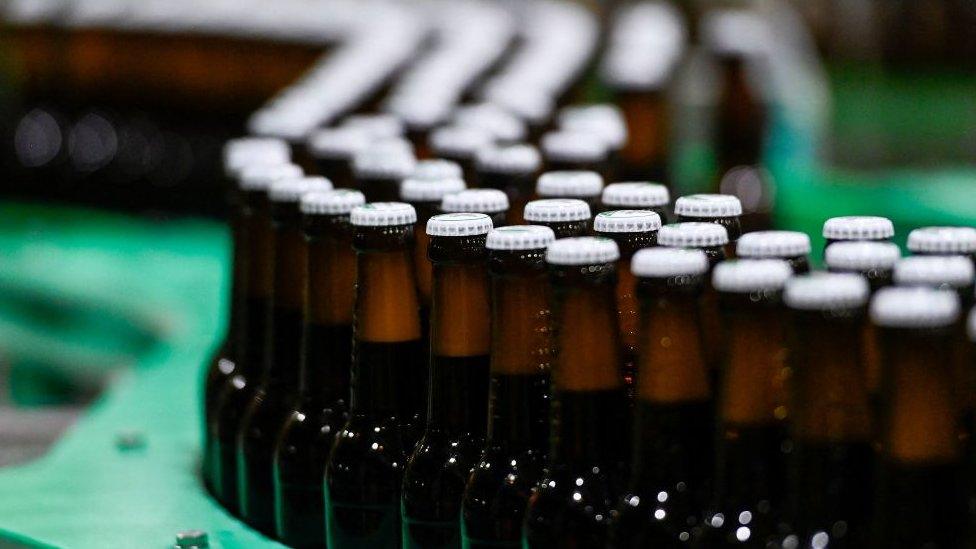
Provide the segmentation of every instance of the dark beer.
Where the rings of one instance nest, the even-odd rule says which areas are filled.
[[[888,218],[873,216],[842,216],[827,219],[823,226],[822,235],[825,239],[825,249],[835,242],[846,241],[889,241],[894,235],[894,225]]]
[[[614,295],[616,283],[616,262],[620,256],[616,243],[609,239],[584,237],[558,240],[549,245],[546,256],[553,290],[553,339],[554,343],[552,428],[549,459],[546,471],[530,500],[526,515],[524,547],[601,547],[606,544],[611,513],[621,494],[627,460],[628,405],[620,370],[622,361]]]
[[[444,196],[441,202],[440,209],[446,213],[482,213],[488,215],[495,226],[505,226],[509,207],[508,196],[502,191],[495,189],[469,189],[457,193]]]
[[[730,257],[734,257],[734,246],[742,233],[740,218],[742,214],[742,204],[736,196],[721,194],[695,194],[679,197],[675,203],[675,213],[679,222],[706,222],[713,223],[723,226],[727,231],[729,242],[725,253]]]
[[[462,168],[465,181],[471,182],[476,180],[475,166],[475,158],[480,150],[495,146],[495,140],[491,133],[483,128],[455,126],[445,126],[431,131],[428,142],[430,149],[434,156],[457,162]]]
[[[861,325],[865,322],[869,292],[867,281],[858,274],[820,274],[795,278],[787,283],[783,298],[791,313],[788,363],[792,373],[792,438],[794,446],[790,464],[791,503],[789,507],[789,520],[794,534],[788,540],[800,547],[866,547],[874,487],[873,418],[862,347]]]
[[[307,145],[308,152],[314,160],[320,174],[331,180],[336,187],[350,188],[355,185],[352,162],[355,155],[369,146],[373,139],[366,129],[350,127],[320,129],[310,136]]]
[[[302,229],[299,201],[303,194],[313,191],[331,190],[331,182],[319,176],[283,180],[273,183],[267,192],[271,205],[272,242],[271,246],[272,282],[268,336],[265,345],[264,365],[259,385],[241,417],[236,439],[239,508],[242,519],[256,529],[267,534],[274,533],[274,516],[273,464],[275,440],[290,412],[297,403],[305,279],[306,245]]]
[[[923,227],[911,231],[907,240],[907,247],[910,252],[917,255],[965,255],[976,260],[976,228],[968,227]]]
[[[603,187],[603,179],[598,172],[590,171],[551,171],[542,174],[539,178],[536,187],[536,195],[541,199],[554,198],[572,198],[585,201],[590,208],[591,213],[599,210],[599,202]]]
[[[364,193],[368,202],[394,201],[399,199],[399,188],[402,181],[411,175],[415,168],[416,160],[412,151],[398,145],[386,146],[379,142],[375,142],[356,154],[353,159],[353,171],[357,188]]]
[[[601,137],[593,133],[580,131],[556,130],[544,134],[540,140],[540,147],[547,172],[560,171],[588,171],[597,173],[604,177],[608,176],[609,153],[607,145]]]
[[[648,182],[622,182],[608,184],[602,191],[601,200],[602,210],[627,209],[642,209],[654,211],[660,216],[662,223],[667,223],[672,217],[669,210],[670,196],[667,187],[661,184]]]
[[[327,544],[331,548],[398,547],[401,538],[400,519],[400,497],[403,466],[417,438],[418,428],[422,421],[422,407],[426,405],[427,360],[423,355],[419,304],[411,255],[413,230],[417,215],[412,206],[402,203],[374,203],[356,208],[351,213],[357,257],[357,277],[353,323],[353,348],[349,420],[337,436],[325,471],[325,508]]]
[[[485,148],[478,152],[475,163],[477,184],[481,187],[496,189],[505,192],[508,197],[510,206],[505,225],[524,224],[523,213],[524,207],[534,192],[534,184],[541,165],[541,156],[536,148],[526,143],[506,146]]]
[[[471,469],[478,460],[487,425],[490,349],[490,308],[485,239],[492,226],[491,218],[482,213],[449,213],[432,217],[425,228],[431,239],[429,254],[433,269],[433,297],[431,310],[429,403],[426,429],[405,467],[401,501],[403,546],[433,548],[459,547],[460,543],[459,523],[462,494]]]
[[[591,216],[589,205],[584,201],[576,199],[545,199],[529,201],[526,205],[523,212],[524,219],[529,224],[546,226],[552,229],[557,239],[562,238],[577,237],[585,235],[589,232]]]
[[[705,357],[700,301],[705,289],[709,265],[706,255],[700,250],[656,248],[638,251],[630,266],[637,279],[641,306],[641,325],[631,474],[628,486],[616,509],[611,530],[611,545],[616,548],[687,547],[700,526],[701,513],[708,501],[713,470],[714,414],[714,391]]]
[[[276,439],[274,459],[274,492],[276,535],[282,542],[295,547],[325,547],[323,478],[328,455],[336,436],[347,420],[352,332],[353,301],[356,270],[349,213],[355,207],[366,203],[362,193],[346,189],[309,193],[301,198],[304,231],[308,244],[306,270],[299,398]]]
[[[487,441],[479,461],[468,479],[462,503],[462,546],[467,548],[520,547],[524,515],[530,494],[541,476],[549,439],[550,320],[549,291],[544,249],[556,238],[548,227],[520,225],[494,229],[487,237],[491,286],[491,384]]]
[[[810,238],[804,233],[796,231],[759,231],[742,234],[736,245],[736,255],[741,258],[760,259],[782,259],[789,263],[795,274],[805,274],[810,271],[809,256],[811,249]]]

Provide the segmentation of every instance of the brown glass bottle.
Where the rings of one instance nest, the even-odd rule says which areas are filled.
[[[325,547],[323,479],[326,462],[336,436],[347,420],[352,333],[353,304],[356,269],[349,212],[366,201],[359,191],[340,190],[310,193],[302,197],[301,206],[304,230],[308,245],[303,331],[298,405],[290,413],[276,439],[274,459],[274,493],[276,536],[285,544],[295,547]]]
[[[603,178],[598,172],[592,171],[547,171],[540,176],[536,185],[536,196],[543,199],[578,199],[587,203],[591,213],[599,211],[601,194],[603,189]]]
[[[821,233],[825,240],[825,250],[832,244],[843,241],[865,241],[888,242],[894,235],[894,227],[892,221],[886,218],[875,216],[843,216],[826,219]]]
[[[476,182],[475,159],[478,152],[495,144],[495,139],[489,131],[475,127],[451,125],[439,128],[431,132],[429,136],[429,147],[434,156],[456,162],[462,167],[465,182]]]
[[[811,248],[810,238],[804,233],[796,231],[784,231],[773,230],[769,231],[756,231],[743,234],[737,242],[736,247],[736,257],[755,259],[782,259],[789,263],[795,274],[807,274],[810,270],[809,255]]]
[[[444,196],[440,205],[440,210],[445,213],[481,213],[489,216],[492,221],[494,227],[500,227],[505,225],[508,216],[509,208],[508,196],[502,191],[495,189],[470,189]]]
[[[427,361],[423,354],[419,306],[411,257],[413,230],[417,215],[412,207],[403,203],[373,203],[354,209],[351,214],[357,258],[357,278],[353,324],[353,347],[349,419],[334,444],[325,473],[325,506],[327,545],[334,548],[359,547],[398,547],[401,539],[400,518],[400,497],[403,466],[417,438],[418,426],[423,424],[421,409],[426,403]]]
[[[649,210],[657,213],[664,224],[668,222],[673,218],[669,210],[670,194],[666,186],[656,183],[635,181],[611,183],[604,188],[601,195],[601,211],[621,209],[636,209]]]
[[[783,298],[791,312],[788,361],[792,373],[792,438],[794,446],[790,463],[790,493],[789,520],[795,541],[802,547],[866,548],[874,488],[873,419],[862,349],[861,325],[865,322],[869,289],[864,277],[851,274],[820,274],[793,279],[787,285]]]
[[[242,215],[248,244],[244,294],[245,298],[241,357],[234,374],[218,390],[213,415],[208,421],[207,436],[211,441],[209,462],[212,468],[213,490],[220,503],[232,513],[238,513],[236,437],[244,409],[251,400],[259,383],[264,363],[264,349],[267,333],[272,280],[272,239],[270,209],[266,189],[277,179],[301,176],[301,169],[291,163],[279,166],[263,166],[245,170],[241,177]]]
[[[459,522],[462,494],[469,474],[479,457],[487,425],[489,381],[490,319],[489,291],[485,239],[492,226],[490,216],[476,213],[449,213],[432,217],[427,224],[427,233],[432,237],[429,252],[434,271],[431,315],[429,404],[426,429],[405,467],[401,504],[403,547],[458,547],[460,543]]]
[[[687,547],[700,528],[701,513],[708,501],[713,470],[714,417],[715,412],[711,374],[705,359],[700,301],[705,289],[709,262],[702,251],[657,248],[639,251],[634,257],[631,268],[638,279],[638,291],[641,303],[641,322],[637,401],[635,409],[632,468],[628,486],[615,511],[611,531],[611,546],[617,548],[654,548]]]
[[[358,152],[353,159],[353,171],[356,182],[356,188],[363,192],[368,202],[385,202],[399,200],[401,182],[412,174],[416,161],[408,142],[404,143],[407,147],[399,147],[396,143],[387,143],[377,142]]]
[[[268,190],[271,206],[272,234],[272,287],[268,336],[265,345],[265,360],[259,385],[242,414],[236,440],[239,508],[242,519],[257,530],[270,535],[274,533],[273,463],[275,440],[290,412],[297,403],[300,360],[307,248],[302,230],[299,200],[305,192],[331,189],[331,183],[321,176],[276,181]]]
[[[353,187],[355,183],[352,164],[354,155],[368,147],[372,140],[366,128],[344,127],[322,129],[312,134],[309,138],[307,145],[307,149],[314,160],[320,174],[331,180],[336,187],[347,188]]]
[[[557,239],[583,236],[590,232],[591,210],[586,202],[576,199],[544,199],[531,201],[526,204],[523,214],[526,223],[544,226],[552,229]]]
[[[557,171],[589,171],[597,173],[604,177],[609,177],[609,152],[605,141],[599,136],[593,133],[580,131],[557,130],[544,134],[540,140],[540,147],[545,163],[546,172]]]
[[[729,241],[726,247],[726,256],[735,257],[735,245],[742,233],[741,221],[742,207],[738,197],[722,194],[695,194],[679,197],[675,203],[675,213],[679,222],[703,222],[714,223],[722,226],[726,229]]]
[[[523,547],[598,547],[606,545],[611,512],[620,497],[627,463],[629,414],[623,382],[620,375],[621,356],[614,294],[616,283],[616,262],[619,256],[616,244],[608,239],[584,237],[556,240],[547,251],[553,295],[553,336],[554,340],[552,430],[547,469],[530,500],[526,515]]]
[[[488,236],[486,245],[489,250],[488,268],[491,282],[491,348],[489,421],[486,443],[479,460],[468,479],[463,498],[461,524],[462,546],[466,548],[520,547],[525,510],[531,493],[542,473],[549,437],[550,322],[549,289],[544,249],[556,238],[548,227],[520,225],[495,229]]]
[[[908,237],[906,246],[911,253],[917,255],[966,255],[976,262],[976,228],[970,227],[936,226],[913,229]]]
[[[479,187],[501,190],[507,194],[510,205],[505,223],[507,225],[516,225],[524,223],[523,214],[524,207],[534,192],[533,187],[542,162],[537,148],[527,144],[517,144],[500,147],[490,147],[480,150],[475,158],[476,180]]]

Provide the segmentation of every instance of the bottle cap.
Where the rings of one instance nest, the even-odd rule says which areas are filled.
[[[291,151],[286,141],[277,138],[255,137],[243,137],[228,140],[223,147],[223,165],[226,173],[230,176],[235,177],[239,176],[246,167],[253,165],[282,164],[289,163],[291,159]]]
[[[432,216],[426,224],[426,233],[431,236],[454,237],[460,237],[481,235],[489,233],[493,227],[492,219],[485,214],[464,212],[465,213],[449,213]]]
[[[416,166],[416,159],[412,154],[397,148],[375,148],[371,145],[365,149],[356,153],[353,158],[353,170],[356,178],[372,178],[401,180],[410,176]]]
[[[614,262],[620,258],[618,246],[613,240],[599,237],[576,237],[555,240],[548,246],[546,254],[546,262],[555,265],[590,265]]]
[[[865,241],[841,241],[829,245],[825,252],[825,262],[828,268],[836,270],[852,271],[885,270],[891,270],[902,255],[897,245],[889,242]]]
[[[958,295],[953,291],[922,287],[888,287],[878,291],[870,302],[870,315],[873,322],[879,326],[897,328],[931,328],[947,326],[958,320],[960,306]]]
[[[811,243],[808,234],[796,231],[786,231],[773,230],[769,231],[760,231],[743,234],[738,241],[736,250],[737,256],[752,258],[783,258],[809,255],[811,248]]]
[[[447,195],[460,192],[466,188],[463,180],[457,177],[446,177],[435,179],[420,179],[412,177],[402,181],[400,185],[400,199],[407,202],[439,202]]]
[[[670,202],[669,190],[664,185],[647,182],[621,182],[607,185],[603,190],[601,200],[604,205],[615,207],[639,207],[644,208],[664,206]]]
[[[405,131],[405,127],[403,123],[397,116],[387,113],[374,113],[370,114],[357,114],[348,116],[343,122],[342,127],[353,128],[359,128],[365,130],[372,138],[377,139],[402,136]]]
[[[875,216],[843,216],[831,218],[825,221],[822,234],[824,238],[832,240],[875,240],[891,238],[894,234],[893,223],[887,218]]]
[[[418,161],[411,177],[415,179],[427,180],[449,178],[463,178],[463,173],[462,168],[455,162],[449,160],[437,159],[427,159]]]
[[[350,213],[354,207],[365,205],[365,197],[360,191],[342,188],[329,191],[314,191],[302,195],[300,202],[300,210],[307,215],[342,215]]]
[[[792,268],[786,261],[778,259],[741,259],[721,262],[715,266],[712,276],[712,284],[715,289],[723,292],[738,293],[778,290],[782,289],[786,282],[793,274]]]
[[[866,305],[870,291],[867,280],[861,275],[850,273],[829,273],[820,272],[807,275],[797,276],[789,280],[786,284],[783,298],[786,305],[791,308],[799,310],[816,311],[857,308]]]
[[[350,213],[350,223],[355,226],[391,226],[412,224],[417,221],[416,211],[412,205],[400,202],[375,202],[356,207]]]
[[[275,181],[286,178],[295,178],[303,176],[303,172],[301,168],[294,164],[288,163],[286,164],[262,164],[250,166],[244,169],[239,180],[239,184],[240,188],[246,191],[266,191],[271,185]]]
[[[280,179],[271,184],[268,190],[269,199],[274,202],[291,203],[295,203],[299,202],[303,194],[314,191],[325,191],[332,190],[333,186],[331,182],[327,178],[320,176],[306,176],[304,177]]]
[[[453,122],[460,126],[479,128],[486,131],[496,140],[508,142],[520,141],[526,138],[527,132],[525,123],[515,115],[496,105],[489,103],[481,103],[473,105],[466,105],[458,108],[453,117]]]
[[[614,104],[591,104],[587,105],[572,106],[562,109],[558,117],[559,127],[567,130],[587,132],[599,135],[612,150],[619,150],[626,144],[628,137],[627,126],[622,111]]]
[[[487,236],[486,247],[491,250],[500,250],[507,251],[543,249],[555,240],[554,232],[549,227],[534,225],[513,225],[493,229]]]
[[[686,196],[679,197],[675,204],[675,214],[682,216],[700,218],[714,218],[738,216],[742,214],[742,208],[740,200],[733,195],[717,194],[694,194]]]
[[[678,276],[688,276],[701,275],[707,272],[709,267],[708,259],[703,251],[695,249],[663,248],[657,247],[638,250],[633,257],[631,264],[631,271],[635,276],[650,278],[664,278]]]
[[[662,225],[660,217],[656,212],[645,210],[613,210],[600,213],[594,218],[594,231],[605,233],[632,233],[658,231]]]
[[[541,157],[537,149],[531,145],[525,144],[516,144],[505,146],[491,146],[478,151],[475,158],[476,166],[479,171],[509,174],[531,174],[539,170],[541,163]]]
[[[912,256],[900,259],[894,266],[893,279],[896,284],[901,285],[941,286],[949,288],[963,288],[973,284],[974,274],[974,267],[971,259],[967,256]]]
[[[429,138],[429,144],[431,149],[436,155],[460,158],[473,158],[477,152],[494,144],[494,138],[488,131],[477,127],[445,126],[436,129],[431,132]]]
[[[554,109],[554,101],[547,92],[541,90],[499,80],[485,84],[481,96],[486,101],[496,104],[529,123],[535,125],[544,125],[550,118]]]
[[[543,174],[539,177],[536,187],[537,194],[541,197],[592,197],[599,196],[603,187],[603,179],[598,173],[589,171],[552,171]]]
[[[491,214],[505,211],[509,209],[509,201],[507,195],[502,191],[495,189],[469,189],[460,192],[444,196],[441,205],[441,210],[447,212],[473,212]]]
[[[365,128],[347,127],[327,128],[318,130],[311,135],[308,141],[308,148],[312,156],[317,158],[346,159],[352,158],[356,153],[367,148],[374,139]]]
[[[968,227],[925,227],[912,230],[907,238],[907,248],[914,253],[950,254],[971,254],[976,252],[976,228]]]
[[[535,222],[565,222],[578,221],[590,219],[591,215],[589,205],[584,201],[577,199],[542,199],[528,202],[524,208],[523,216],[526,221]]]
[[[606,142],[597,134],[578,131],[561,130],[548,132],[541,137],[540,146],[546,159],[552,161],[587,162],[598,162],[606,159],[608,150]]]
[[[692,247],[697,248],[719,246],[723,246],[729,243],[727,230],[719,224],[706,222],[681,222],[662,226],[658,233],[658,245],[672,247]]]

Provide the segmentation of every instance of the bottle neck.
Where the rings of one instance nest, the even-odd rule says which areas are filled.
[[[552,229],[557,239],[585,236],[589,232],[590,219],[585,220],[558,222],[530,222],[530,224],[540,225],[548,227]]]
[[[247,276],[249,260],[249,246],[248,229],[250,222],[248,218],[249,213],[239,201],[231,207],[230,222],[231,251],[232,255],[231,262],[232,266],[229,305],[228,331],[226,337],[227,345],[226,350],[235,361],[241,361],[245,355],[246,306]]]
[[[266,343],[266,356],[265,375],[268,384],[298,391],[302,344],[304,293],[306,282],[307,245],[299,223],[297,206],[293,206],[294,211],[285,216],[275,215],[272,230],[273,279],[271,300],[270,337]]]
[[[437,204],[428,202],[413,203],[417,212],[418,220],[414,227],[414,235],[413,258],[416,273],[419,296],[423,307],[429,308],[431,303],[432,281],[432,266],[428,257],[428,250],[430,243],[430,238],[426,233],[426,224],[430,217],[436,213]]]

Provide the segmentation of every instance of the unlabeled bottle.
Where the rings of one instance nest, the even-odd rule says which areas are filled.
[[[705,356],[700,301],[704,293],[709,265],[704,252],[696,250],[654,248],[637,251],[630,266],[637,279],[641,304],[641,324],[631,474],[628,486],[616,509],[611,530],[611,546],[617,548],[686,547],[699,529],[702,512],[708,502],[713,471],[714,413],[714,390]]]
[[[267,190],[271,204],[272,246],[272,287],[268,336],[265,345],[264,365],[260,383],[241,417],[236,439],[239,507],[242,520],[265,534],[273,534],[275,525],[273,478],[273,464],[275,440],[290,412],[296,406],[298,397],[307,249],[302,227],[299,203],[302,194],[313,191],[332,190],[331,182],[320,176],[278,180]]]
[[[429,218],[426,231],[431,238],[429,254],[434,270],[431,316],[429,402],[426,429],[405,467],[401,501],[403,547],[458,547],[460,543],[459,523],[462,494],[472,468],[478,460],[487,426],[490,350],[490,300],[485,239],[492,226],[491,217],[478,213],[446,213]]]
[[[541,226],[521,225],[502,227],[489,233],[486,244],[489,255],[488,267],[491,283],[491,346],[489,422],[486,443],[480,458],[467,482],[462,503],[462,546],[467,548],[520,547],[524,515],[530,494],[541,476],[549,441],[550,320],[549,295],[545,250],[556,237],[551,229]]]
[[[712,503],[705,515],[701,541],[704,547],[767,547],[786,534],[781,525],[786,498],[787,466],[791,445],[787,431],[789,370],[785,360],[785,310],[781,301],[783,286],[793,274],[789,264],[781,260],[743,260],[723,262],[714,269],[712,282],[719,295],[726,349],[720,375],[717,422],[716,469]]]
[[[609,152],[607,144],[600,136],[590,132],[561,130],[555,130],[542,135],[539,144],[545,163],[545,171],[590,171],[598,173],[603,177],[609,177]]]
[[[355,208],[350,214],[357,257],[357,277],[353,323],[353,344],[349,419],[334,444],[325,473],[325,508],[327,544],[331,548],[398,547],[401,539],[400,518],[400,496],[403,466],[416,440],[418,428],[422,420],[421,409],[426,403],[427,361],[423,354],[421,327],[415,277],[411,259],[413,228],[417,212],[406,203],[374,203]]]
[[[944,227],[925,227],[912,230],[909,234],[907,241],[907,247],[910,252],[917,255],[965,255],[976,259],[976,228],[970,227],[956,227],[946,226]]]
[[[636,368],[639,308],[636,293],[636,280],[629,267],[632,258],[639,249],[657,246],[657,232],[661,226],[661,219],[655,212],[644,210],[614,210],[600,213],[594,219],[594,231],[596,235],[614,240],[617,244],[620,252],[617,268],[616,300],[623,357],[623,368],[622,375],[630,397],[633,397]]]
[[[454,161],[462,167],[465,181],[471,182],[476,180],[475,159],[479,151],[494,146],[496,142],[492,134],[487,130],[475,127],[455,126],[444,126],[431,132],[428,140],[430,149],[434,156]]]
[[[835,242],[846,241],[890,241],[894,234],[894,226],[891,220],[883,217],[873,216],[842,216],[828,219],[823,224],[822,235],[825,239],[825,249]]]
[[[272,280],[272,238],[270,204],[267,195],[268,186],[279,179],[301,177],[302,169],[293,164],[257,166],[243,170],[240,181],[243,220],[248,243],[244,294],[245,304],[241,356],[234,373],[217,391],[213,415],[208,419],[207,436],[211,443],[208,449],[210,466],[214,492],[222,505],[234,514],[238,513],[236,437],[244,409],[251,400],[259,384],[264,364],[264,348],[267,336]]]
[[[527,223],[549,227],[555,234],[557,239],[582,236],[587,234],[590,228],[591,212],[589,205],[584,201],[577,199],[545,199],[529,201],[524,208],[523,217]]]
[[[608,184],[602,191],[601,200],[602,210],[625,209],[643,209],[653,211],[659,215],[663,223],[669,222],[672,216],[669,210],[670,194],[666,186],[658,183],[646,182],[621,182]]]
[[[617,261],[620,255],[616,243],[604,238],[582,237],[557,240],[550,245],[546,254],[553,294],[553,401],[549,460],[545,473],[530,500],[526,515],[524,547],[601,547],[606,544],[611,513],[621,494],[628,455],[627,427],[629,423],[627,399],[620,374],[621,354],[614,295]]]
[[[793,231],[771,230],[769,231],[759,231],[742,234],[736,245],[736,255],[741,258],[762,259],[782,259],[787,261],[791,266],[795,274],[805,274],[810,271],[809,256],[811,249],[810,237],[803,232]]]
[[[959,312],[959,298],[952,291],[920,288],[884,288],[873,297],[870,307],[871,320],[878,327],[882,361],[882,396],[880,448],[877,496],[870,546],[875,549],[901,549],[925,547],[954,548],[972,547],[967,526],[965,468],[963,444],[958,435],[961,428],[961,395],[953,370],[953,351]]]
[[[541,164],[541,156],[536,148],[527,144],[516,144],[507,146],[485,148],[478,152],[475,162],[477,184],[481,187],[497,189],[505,192],[509,199],[510,207],[506,221],[506,225],[524,224],[523,213],[524,207],[534,192],[534,186]]]
[[[353,160],[353,171],[356,182],[356,187],[364,193],[368,202],[394,201],[399,199],[401,182],[410,176],[415,169],[416,161],[412,151],[400,146],[385,146],[380,143],[374,143],[354,155]],[[410,142],[405,142],[408,147]]]
[[[457,193],[444,196],[440,206],[441,211],[447,213],[482,213],[488,215],[495,226],[505,226],[509,208],[509,200],[505,193],[496,189],[469,189]]]
[[[786,284],[783,300],[791,312],[788,361],[792,374],[792,421],[791,436],[794,446],[790,463],[791,497],[789,520],[793,530],[792,547],[866,547],[872,505],[874,462],[872,444],[875,432],[862,348],[861,325],[866,322],[869,285],[860,274],[818,274],[793,278]]]
[[[373,138],[365,128],[346,127],[321,129],[310,135],[307,146],[310,156],[314,159],[319,173],[331,180],[336,187],[349,188],[353,187],[355,183],[352,162],[356,154],[365,149],[373,142]]]
[[[352,321],[356,271],[349,212],[366,202],[361,192],[345,189],[331,191],[307,193],[301,199],[304,231],[308,244],[304,300],[304,317],[298,403],[289,415],[276,439],[274,459],[274,494],[276,535],[283,543],[296,547],[325,547],[323,476],[328,455],[336,436],[347,420],[352,333]]]
[[[589,206],[591,212],[599,211],[600,199],[603,187],[603,178],[599,173],[592,171],[581,171],[552,171],[544,173],[539,177],[536,187],[536,195],[541,199],[554,198],[573,198],[585,201]]]
[[[740,218],[742,214],[742,204],[736,196],[721,194],[695,194],[679,197],[675,203],[675,213],[679,222],[707,222],[722,225],[727,230],[729,242],[726,251],[727,257],[734,257],[735,252],[734,246],[742,233]]]

